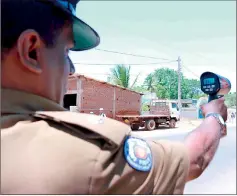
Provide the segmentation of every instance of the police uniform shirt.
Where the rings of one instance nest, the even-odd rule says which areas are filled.
[[[76,113],[67,111],[56,103],[39,96],[19,91],[8,89],[2,89],[1,128],[1,193],[4,194],[182,194],[188,173],[189,168],[189,163],[187,151],[182,143],[157,140],[153,141],[146,141],[134,137],[129,127],[123,123],[108,118],[104,118],[102,122],[100,116]]]

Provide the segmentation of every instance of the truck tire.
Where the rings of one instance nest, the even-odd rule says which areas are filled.
[[[150,131],[155,129],[156,127],[156,122],[152,119],[146,121],[145,126],[146,130],[149,130]]]
[[[171,119],[169,123],[169,127],[171,128],[175,128],[176,126],[176,120],[175,119]]]
[[[132,123],[131,128],[133,131],[138,131],[140,126],[139,124],[133,124]]]

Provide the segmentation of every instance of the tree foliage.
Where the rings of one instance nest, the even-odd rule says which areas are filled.
[[[153,75],[152,73],[148,75],[145,80],[144,83],[143,88],[144,86],[146,90],[152,93],[153,92],[155,92],[156,88],[155,84],[154,73]]]
[[[157,96],[158,97],[163,99],[167,98],[168,99],[177,99],[178,97],[178,75],[177,71],[167,68],[159,68],[161,69],[157,69],[152,73],[147,76],[144,82],[144,86],[146,86],[148,91],[149,90],[152,92],[156,92]],[[198,80],[192,79],[188,79],[181,75],[181,97],[182,99],[193,98],[198,98],[202,96],[204,94],[201,92],[200,85],[200,81]]]
[[[167,68],[163,68],[157,69],[146,77],[143,84],[139,86],[135,85],[139,76],[139,73],[131,85],[131,67],[121,64],[119,65],[115,65],[115,67],[111,69],[111,73],[108,78],[108,82],[117,85],[134,90],[138,92],[144,93],[148,92],[152,93],[156,93],[157,97],[164,99],[178,99],[178,74],[175,70]],[[181,74],[181,99],[197,99],[203,96],[205,96],[200,87],[200,81],[196,79],[191,79],[185,78],[185,76]],[[230,106],[234,105],[236,98],[236,93],[234,99],[234,95],[227,97],[228,101],[227,101]]]
[[[231,107],[236,106],[236,92],[232,93],[230,93],[226,95],[225,96],[225,102],[228,107]]]
[[[121,64],[118,64],[120,65],[115,65],[115,67],[110,70],[111,74],[110,75],[107,79],[108,82],[112,84],[113,84],[126,88],[133,88],[136,83],[139,76],[139,73],[136,77],[132,84],[130,86],[131,78],[131,68],[132,67]]]
[[[138,85],[140,86],[136,85],[131,89],[133,90],[140,93],[144,93],[149,92],[145,86],[143,85]]]

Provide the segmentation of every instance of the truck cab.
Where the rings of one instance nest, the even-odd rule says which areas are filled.
[[[177,101],[173,100],[164,100],[154,99],[151,101],[150,108],[150,114],[163,115],[168,115],[172,118],[176,119],[178,122],[180,119],[180,112]]]
[[[180,110],[178,106],[178,103],[173,101],[171,101],[169,102],[169,106],[171,113],[171,118],[173,118],[177,120],[178,121],[180,121]]]
[[[173,100],[169,100],[153,99],[150,104],[150,109],[149,113],[153,115],[168,116],[170,120],[165,122],[165,120],[163,121],[159,120],[160,122],[160,124],[169,123],[170,125],[170,127],[175,127],[177,121],[180,121],[180,109],[179,109],[177,101]]]

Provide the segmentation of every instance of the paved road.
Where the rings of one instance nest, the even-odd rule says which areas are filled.
[[[218,151],[210,165],[202,176],[195,180],[187,183],[184,194],[236,194],[236,126],[231,124],[228,128],[228,136],[222,139]],[[135,133],[149,139],[155,138],[156,139],[160,139],[158,138],[173,140],[182,141],[190,130],[191,130],[195,127],[186,127],[186,131],[183,126],[182,128],[172,129],[161,129],[154,131],[150,132],[146,131],[140,131]]]
[[[192,109],[191,111],[191,109],[187,110],[183,109],[181,112],[181,118],[182,118],[196,119],[197,117],[197,113],[196,109]]]

